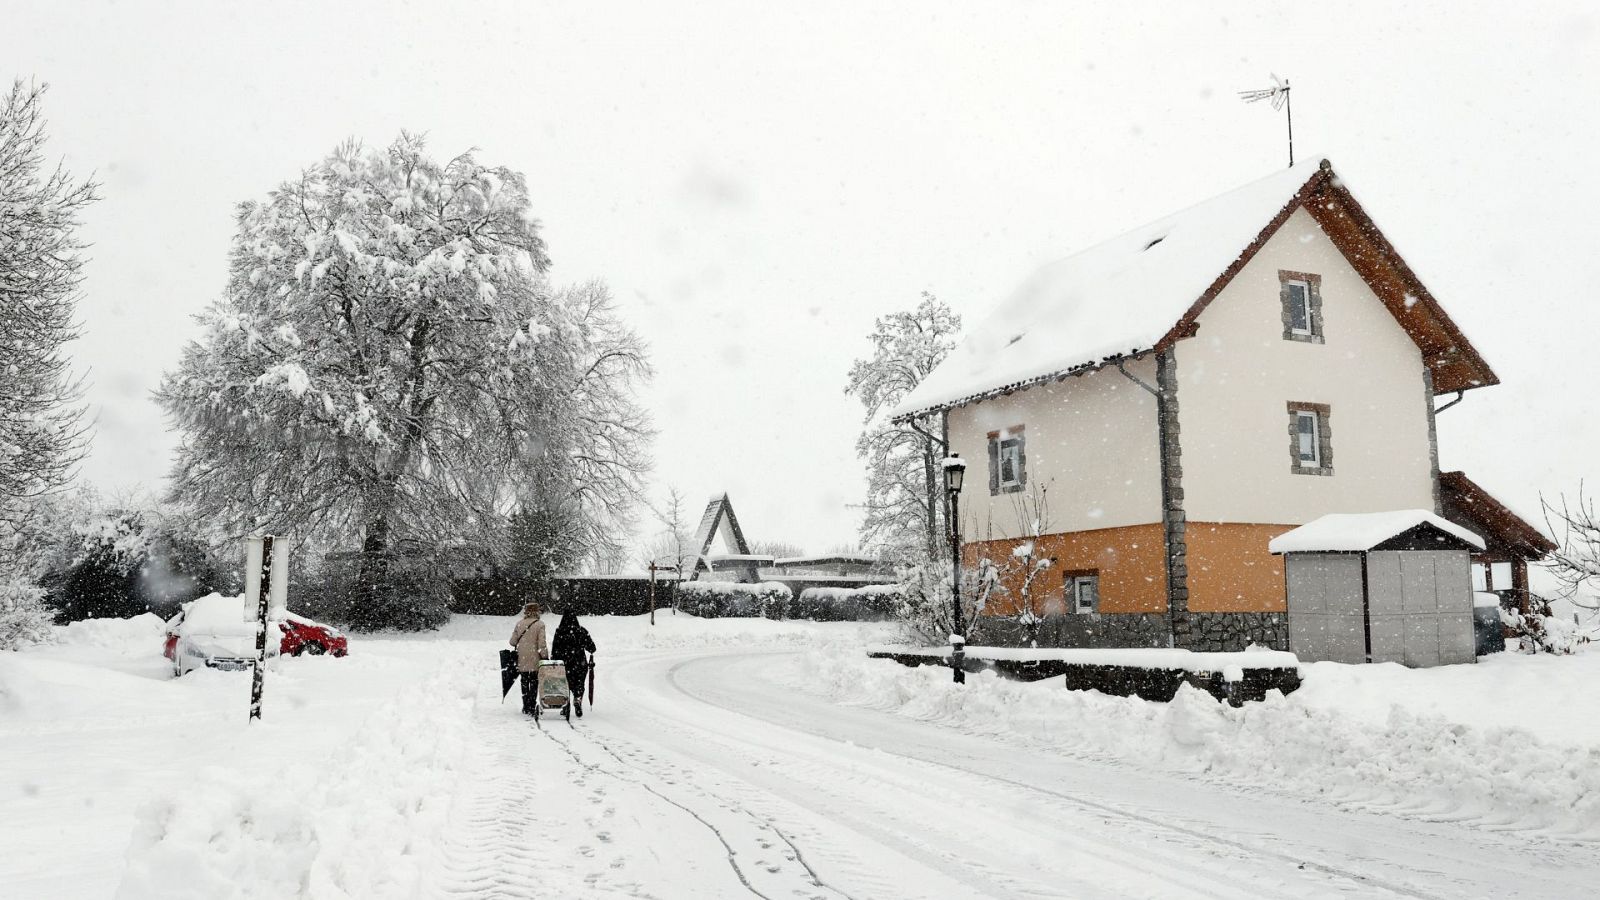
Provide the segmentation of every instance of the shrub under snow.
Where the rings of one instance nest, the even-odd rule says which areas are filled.
[[[788,586],[777,582],[765,582],[753,584],[728,582],[692,581],[679,584],[676,589],[680,609],[693,615],[704,618],[745,617],[785,618],[793,595]]]
[[[53,615],[44,603],[44,591],[24,579],[13,576],[0,578],[0,650],[16,650],[28,645],[45,641],[50,637]]]

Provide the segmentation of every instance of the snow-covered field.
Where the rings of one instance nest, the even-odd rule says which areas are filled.
[[[1600,651],[1567,658],[1501,656],[1476,665],[1427,671],[1314,664],[1300,693],[1235,710],[1193,693],[1167,706],[981,677],[956,690],[945,672],[864,659],[860,647],[890,637],[885,626],[696,619],[662,613],[654,629],[639,618],[587,619],[600,647],[596,707],[573,727],[548,719],[541,730],[498,696],[493,659],[510,620],[459,616],[437,635],[356,637],[349,659],[284,659],[269,676],[264,722],[246,724],[248,676],[207,671],[171,679],[153,619],[76,624],[54,645],[0,657],[0,895],[35,898],[536,896],[775,897],[1586,896],[1600,880]]]

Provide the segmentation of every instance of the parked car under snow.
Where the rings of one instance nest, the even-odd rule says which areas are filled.
[[[203,667],[230,671],[248,669],[255,657],[255,622],[246,618],[243,598],[211,594],[188,603],[166,624],[163,654],[172,661],[175,676]],[[348,640],[338,629],[286,611],[278,611],[269,619],[267,655],[348,655]]]

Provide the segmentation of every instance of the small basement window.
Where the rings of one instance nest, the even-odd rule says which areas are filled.
[[[1064,573],[1064,584],[1068,609],[1075,614],[1097,613],[1099,609],[1099,578],[1096,569]]]
[[[1330,406],[1323,404],[1289,402],[1288,407],[1290,426],[1291,471],[1297,474],[1332,475],[1332,451],[1329,430]]]

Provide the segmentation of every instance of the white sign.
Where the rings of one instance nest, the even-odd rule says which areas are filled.
[[[246,537],[245,585],[243,610],[245,621],[256,621],[263,559],[263,538],[259,536]],[[282,536],[275,536],[273,542],[269,598],[269,618],[286,609],[288,581],[289,540]]]

